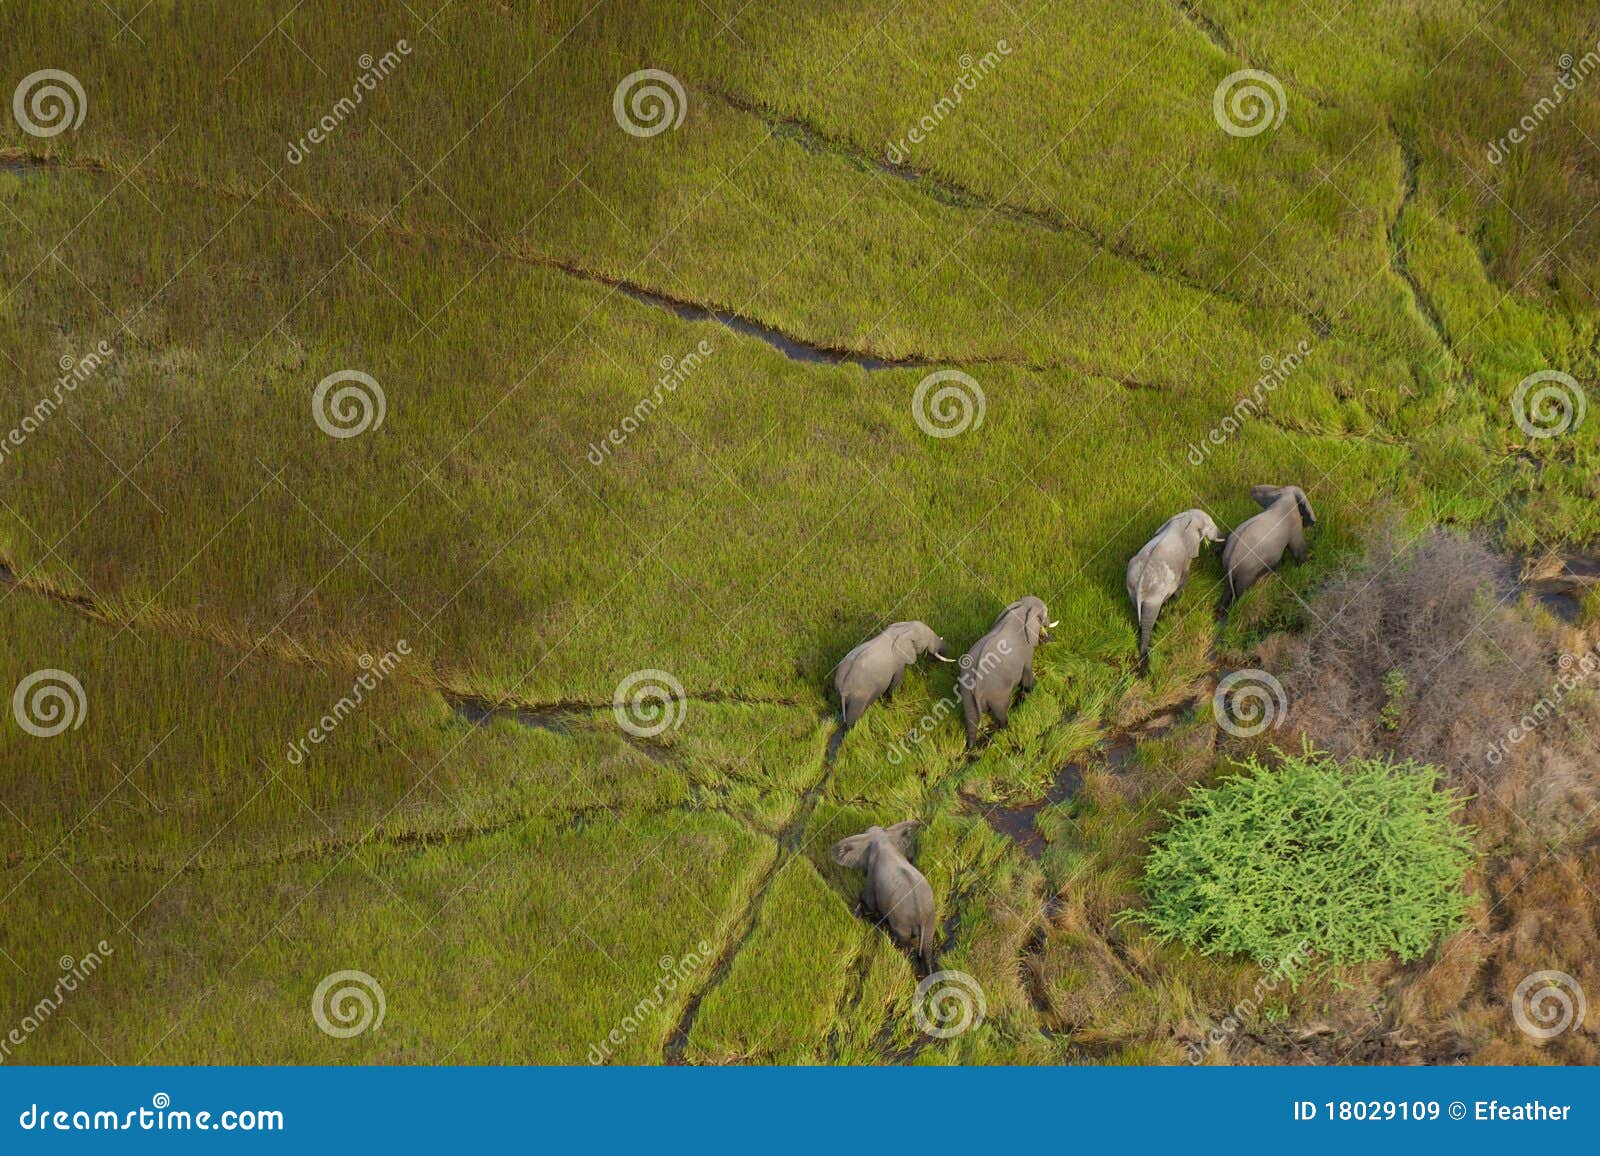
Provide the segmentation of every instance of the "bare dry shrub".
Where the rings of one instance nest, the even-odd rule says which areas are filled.
[[[1393,531],[1378,538],[1361,562],[1334,578],[1310,603],[1314,626],[1285,645],[1291,726],[1315,745],[1343,757],[1387,753],[1439,766],[1453,782],[1479,795],[1468,818],[1475,823],[1524,825],[1530,842],[1544,842],[1567,833],[1600,803],[1600,704],[1595,693],[1600,677],[1562,692],[1560,654],[1586,650],[1584,637],[1537,613],[1518,594],[1515,565],[1474,537],[1435,530],[1409,542]]]
[[[1571,678],[1590,669],[1581,659],[1596,657],[1595,638],[1539,612],[1531,587],[1517,588],[1518,566],[1472,537],[1434,530],[1409,543],[1393,532],[1379,538],[1360,562],[1332,580],[1310,603],[1314,627],[1298,637],[1279,637],[1262,661],[1285,674],[1292,729],[1316,746],[1346,757],[1384,753],[1434,764],[1473,796],[1466,813],[1484,858],[1471,884],[1481,897],[1472,928],[1453,936],[1427,959],[1376,977],[1389,996],[1375,1025],[1336,1015],[1334,1062],[1365,1059],[1357,1040],[1400,1062],[1594,1063],[1600,1060],[1593,1007],[1587,1022],[1546,1041],[1517,1030],[1511,1008],[1513,991],[1528,975],[1553,969],[1571,974],[1594,999],[1600,984],[1600,865],[1593,854],[1600,836],[1600,675]]]

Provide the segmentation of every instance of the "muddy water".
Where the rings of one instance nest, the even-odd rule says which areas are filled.
[[[505,719],[520,725],[547,731],[559,735],[569,734],[595,718],[598,712],[587,712],[578,709],[556,708],[538,710],[497,705],[484,700],[450,697],[450,705],[457,716],[479,727],[486,726],[498,719]],[[616,734],[632,747],[659,764],[672,762],[672,754],[665,748],[645,740],[632,738],[619,729]]]
[[[996,832],[1010,838],[1030,857],[1037,858],[1042,856],[1047,843],[1036,828],[1035,819],[1045,809],[1068,800],[1076,794],[1082,783],[1084,768],[1082,763],[1072,762],[1063,766],[1043,797],[1035,802],[1016,807],[986,806],[982,808],[985,819]]]
[[[44,166],[45,162],[13,152],[7,153],[0,150],[0,172],[7,173],[14,173],[20,175],[39,171]]]
[[[618,291],[633,299],[668,311],[682,319],[693,321],[715,321],[740,334],[760,340],[794,360],[822,364],[854,364],[869,370],[929,366],[936,363],[913,360],[889,361],[845,350],[839,350],[800,341],[779,331],[727,312],[674,299],[632,285],[618,285]]]
[[[1570,556],[1562,559],[1559,571],[1545,576],[1533,577],[1524,583],[1552,613],[1567,623],[1575,623],[1581,616],[1583,599],[1600,581],[1600,556]]]

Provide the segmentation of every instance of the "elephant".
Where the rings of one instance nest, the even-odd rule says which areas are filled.
[[[929,882],[909,860],[912,837],[921,822],[909,819],[886,828],[872,825],[866,832],[839,840],[831,849],[832,861],[846,868],[865,871],[865,885],[860,896],[861,911],[885,923],[899,941],[909,946],[915,933],[921,960],[931,975],[934,957],[935,903]]]
[[[896,622],[877,635],[852,649],[836,666],[834,682],[841,704],[845,729],[852,727],[869,705],[881,696],[889,696],[900,687],[906,667],[916,662],[921,655],[930,653],[942,661],[955,662],[948,655],[945,641],[925,624],[919,621]]]
[[[1047,631],[1059,624],[1049,620],[1045,603],[1037,597],[1027,596],[1006,607],[985,635],[976,642],[962,659],[958,683],[969,751],[976,747],[983,713],[988,713],[1002,730],[1007,724],[1010,704],[1018,687],[1025,693],[1031,691],[1035,681],[1032,660],[1036,646],[1051,639]]]
[[[1304,562],[1308,552],[1303,529],[1316,525],[1314,512],[1304,492],[1297,486],[1258,485],[1251,488],[1250,496],[1264,510],[1239,525],[1230,536],[1222,554],[1228,582],[1223,601],[1224,610],[1265,573],[1276,568],[1288,548],[1297,563]]]
[[[1203,542],[1220,543],[1224,540],[1213,519],[1202,509],[1190,509],[1169,519],[1127,564],[1126,589],[1135,609],[1139,628],[1139,670],[1147,671],[1151,633],[1162,606],[1185,586],[1192,561],[1196,558]]]

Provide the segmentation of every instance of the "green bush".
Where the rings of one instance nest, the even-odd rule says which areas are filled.
[[[1319,968],[1376,960],[1390,953],[1402,961],[1417,957],[1463,922],[1467,900],[1462,879],[1473,855],[1468,831],[1454,819],[1462,798],[1437,786],[1438,772],[1430,765],[1354,759],[1345,767],[1327,755],[1308,750],[1273,770],[1251,759],[1238,775],[1213,788],[1196,790],[1167,830],[1154,838],[1141,886],[1148,906],[1138,917],[1163,941],[1181,943],[1209,954],[1245,953],[1265,962],[1299,961],[1307,945]]]

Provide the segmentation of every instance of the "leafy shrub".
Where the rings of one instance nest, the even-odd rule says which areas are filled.
[[[1252,758],[1237,775],[1212,788],[1196,790],[1166,831],[1155,837],[1141,886],[1149,906],[1139,916],[1162,941],[1179,942],[1208,954],[1245,953],[1265,963],[1299,959],[1304,943],[1324,967],[1377,960],[1391,953],[1403,962],[1415,958],[1463,922],[1466,897],[1461,882],[1473,855],[1467,832],[1454,818],[1463,799],[1437,787],[1437,769],[1410,761],[1352,760],[1347,766],[1309,749],[1272,770]]]

